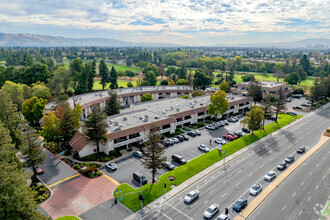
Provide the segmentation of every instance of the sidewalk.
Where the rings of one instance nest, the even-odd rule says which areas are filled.
[[[199,180],[203,178],[207,175],[222,167],[223,165],[223,160],[220,161],[205,169],[199,173],[182,183],[178,186],[172,189],[172,190],[165,194],[165,200],[163,195],[157,199],[144,207],[143,209],[136,212],[126,218],[128,220],[135,220],[140,219],[144,216],[158,207],[165,202],[173,197],[177,194],[184,190],[192,184]],[[227,163],[257,147],[264,142],[297,124],[303,121],[317,113],[320,109],[318,109],[312,112],[305,116],[281,128],[269,135],[255,142],[236,152],[227,157],[226,158]],[[329,105],[328,103],[324,108]]]

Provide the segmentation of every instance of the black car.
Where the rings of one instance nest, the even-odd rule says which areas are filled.
[[[252,132],[247,128],[242,128],[242,131],[248,133]]]
[[[305,151],[305,147],[299,147],[297,151],[298,154],[303,154]]]
[[[247,199],[243,197],[241,198],[238,200],[237,200],[233,206],[233,210],[237,212],[239,212],[244,209],[247,205]]]
[[[183,136],[179,135],[175,137],[178,139],[180,140],[178,141],[183,141],[184,140]]]
[[[139,151],[143,153],[145,155],[149,155],[149,153],[145,150],[142,148],[141,147]]]
[[[165,168],[169,170],[171,170],[175,169],[175,166],[171,163],[167,161],[163,162],[162,164],[164,167]]]
[[[185,139],[183,140],[189,140],[189,136],[185,135],[183,135],[181,136]]]
[[[191,131],[187,132],[187,135],[194,137],[198,136],[197,135],[195,132]]]
[[[292,163],[294,160],[294,156],[289,156],[285,158],[285,162],[288,163]]]
[[[302,110],[303,108],[299,106],[296,106],[292,108],[295,109]]]
[[[177,163],[181,165],[188,163],[187,162],[182,156],[175,154],[173,155],[172,156],[172,160]]]

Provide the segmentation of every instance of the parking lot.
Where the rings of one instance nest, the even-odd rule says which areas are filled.
[[[236,122],[214,130],[208,130],[204,128],[199,129],[202,135],[194,137],[189,137],[189,141],[183,141],[179,143],[169,146],[165,151],[165,155],[167,156],[167,161],[169,161],[176,166],[180,166],[172,161],[171,157],[173,154],[177,154],[181,156],[188,161],[197,157],[204,153],[198,149],[198,144],[203,144],[209,147],[211,150],[220,146],[214,142],[214,138],[221,137],[229,132],[233,132],[241,128],[240,122]],[[121,183],[127,183],[138,188],[139,184],[133,180],[132,175],[136,170],[144,174],[149,182],[151,179],[151,172],[142,166],[140,159],[131,155],[130,156],[121,158],[115,161],[118,167],[117,171],[111,171],[105,168],[102,168],[102,171],[118,182]],[[159,170],[159,176],[167,172],[167,168]],[[238,118],[240,121],[243,117],[241,114]],[[271,123],[271,121],[266,120],[265,124]],[[139,149],[137,148],[133,148],[133,152]],[[211,139],[211,145],[209,144]]]

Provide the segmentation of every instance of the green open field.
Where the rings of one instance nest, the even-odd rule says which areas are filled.
[[[64,216],[56,219],[57,220],[78,220],[81,219],[75,216]]]
[[[134,80],[118,80],[118,85],[119,87],[123,87],[126,88],[128,82],[132,82],[133,86],[136,86],[136,81]],[[95,80],[93,88],[93,90],[102,90],[102,85],[100,84],[100,80]],[[157,85],[160,85],[160,80],[157,80]],[[109,82],[106,87],[105,88],[105,89],[109,89]]]
[[[164,183],[168,184],[167,185],[166,192],[170,191],[172,185],[177,186],[186,180],[190,178],[208,167],[219,161],[225,156],[217,148],[196,158],[190,161],[186,164],[179,167],[160,176],[158,182],[154,184],[147,184],[142,187],[143,194],[144,200],[144,206],[148,204],[158,198],[164,194]],[[226,144],[226,155],[228,156],[252,143],[290,123],[301,117],[300,115],[296,117],[284,114],[281,114],[277,124],[274,122],[266,126],[265,125],[265,130],[259,130],[254,132],[254,136],[250,134],[233,141]],[[124,196],[121,202],[130,209],[135,212],[140,209],[140,202],[138,199],[137,193],[135,193]],[[121,193],[117,195],[114,191],[114,196],[118,198],[125,194],[133,192],[137,192],[141,189],[136,189],[125,183],[118,186],[117,189]],[[176,179],[171,182],[168,178],[173,175]]]
[[[125,71],[129,70],[133,72],[140,72],[140,70],[136,68],[133,68],[122,65],[114,64],[107,64],[109,67],[109,71],[110,71],[112,66],[115,66],[113,67],[117,70],[115,71],[121,71],[125,72]]]

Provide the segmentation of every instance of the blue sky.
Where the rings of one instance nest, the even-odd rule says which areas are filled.
[[[135,42],[174,43],[195,46],[204,46],[224,44],[265,43],[294,41],[309,38],[330,38],[330,0],[324,0],[267,0],[152,0],[87,0],[83,1],[69,0],[0,0],[0,32],[7,33],[21,33],[42,34],[67,37],[102,37]]]

